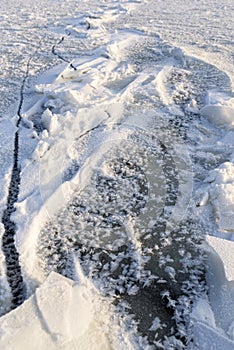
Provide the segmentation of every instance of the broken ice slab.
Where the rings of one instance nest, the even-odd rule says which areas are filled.
[[[207,236],[206,240],[211,248],[212,247],[219,256],[222,261],[225,272],[226,277],[228,281],[234,281],[234,242],[220,238],[212,236]]]
[[[56,273],[51,273],[47,279],[26,302],[16,309],[0,318],[0,346],[1,350],[6,350],[10,349],[19,350],[27,349],[38,350],[44,349],[57,350],[59,349],[68,350],[76,348],[78,350],[86,350],[90,349],[109,350],[110,346],[108,338],[101,322],[99,322],[95,316],[95,308],[94,297],[85,285],[79,284]]]
[[[228,350],[233,350],[234,348],[234,342],[223,335],[216,329],[214,329],[205,324],[201,322],[198,322],[193,325],[193,335],[194,345],[193,349],[196,350],[208,350],[210,349],[215,350],[219,350],[223,349]]]

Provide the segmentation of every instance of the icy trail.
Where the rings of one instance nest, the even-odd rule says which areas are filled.
[[[60,292],[68,303],[72,303],[74,293],[81,291],[80,276],[89,282],[92,302],[99,308],[103,297],[109,308],[97,323],[106,331],[105,346],[116,349],[179,348],[201,348],[200,339],[207,333],[207,344],[233,346],[233,316],[231,311],[226,325],[219,307],[227,300],[231,300],[232,288],[224,279],[217,286],[217,290],[224,285],[227,291],[215,301],[212,288],[206,293],[204,241],[206,233],[233,240],[232,198],[233,182],[233,114],[234,106],[231,80],[225,71],[201,59],[195,58],[160,38],[151,26],[139,25],[142,9],[131,2],[123,1],[121,5],[117,2],[71,20],[66,29],[67,36],[62,36],[51,45],[53,54],[64,61],[61,66],[49,70],[36,81],[35,90],[30,92],[32,99],[25,100],[20,140],[21,185],[15,212],[12,217],[18,228],[16,238],[24,278],[30,298],[24,305],[13,312],[12,316],[34,313],[33,331],[40,330],[42,336],[39,348],[45,347],[70,349],[77,346],[81,338],[76,336],[79,326],[71,333],[59,326],[60,318],[53,320],[57,297]],[[12,318],[10,314],[3,317],[0,326],[3,331],[2,347],[8,349],[12,327],[18,327],[17,319],[11,327]],[[87,45],[80,56],[67,50],[68,42],[82,38]],[[55,303],[50,310],[46,297],[56,283]],[[208,278],[211,284],[219,265],[209,251],[210,261],[215,260]],[[19,333],[12,342],[26,348]],[[108,325],[109,319],[116,316],[113,335]],[[38,311],[37,293],[45,304]],[[80,349],[93,347],[85,340]],[[71,315],[66,315],[66,324],[71,325]],[[87,325],[98,316],[90,314]],[[27,325],[26,319],[22,322],[26,333]],[[98,339],[98,329],[91,327]],[[145,14],[153,5],[148,3]],[[67,280],[53,272],[71,278]],[[126,17],[132,19],[126,24]],[[207,312],[203,318],[203,308]]]

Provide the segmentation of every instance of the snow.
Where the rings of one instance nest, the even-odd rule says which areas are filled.
[[[1,216],[6,206],[13,158],[17,116],[17,103],[22,89],[23,99],[22,118],[19,129],[19,160],[21,175],[19,193],[12,218],[17,226],[15,238],[24,280],[27,286],[27,301],[9,314],[10,295],[4,253],[0,250],[0,313],[5,315],[0,318],[1,349],[121,349],[184,348],[180,340],[185,334],[192,337],[191,349],[233,349],[234,343],[234,253],[234,161],[233,36],[232,1],[168,1],[128,1],[42,1],[37,4],[30,0],[7,6],[5,0],[0,6],[3,40],[1,60],[3,67],[2,90],[0,131],[1,135],[0,206]],[[168,317],[163,305],[168,303],[175,312],[173,317]],[[206,281],[202,275],[205,263],[207,272]],[[202,243],[206,235],[205,252]],[[202,284],[207,283],[208,293]]]

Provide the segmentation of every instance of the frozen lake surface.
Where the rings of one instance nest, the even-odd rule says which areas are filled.
[[[2,41],[1,50],[1,132],[0,233],[2,242],[0,254],[0,349],[95,349],[234,349],[234,275],[233,271],[234,211],[234,143],[233,50],[234,34],[232,1],[136,1],[66,1],[54,0],[35,2],[30,0],[13,2],[3,0],[0,7]]]

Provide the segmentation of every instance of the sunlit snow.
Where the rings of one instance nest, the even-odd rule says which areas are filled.
[[[114,0],[109,2],[93,0],[81,1],[43,0],[39,2],[3,0],[0,5],[0,25],[2,36],[1,61],[0,177],[1,248],[0,258],[0,348],[4,350],[37,349],[85,350],[126,349],[187,349],[191,350],[234,349],[234,161],[233,32],[233,2],[229,0],[151,1]]]

